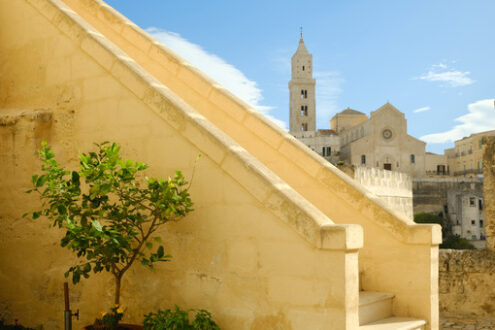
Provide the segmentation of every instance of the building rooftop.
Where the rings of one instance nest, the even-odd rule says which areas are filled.
[[[365,115],[365,114],[359,111],[352,109],[348,107],[349,108],[347,108],[339,113],[337,114],[354,115]]]

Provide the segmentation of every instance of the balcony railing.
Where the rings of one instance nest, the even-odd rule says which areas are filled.
[[[466,169],[468,170],[458,171],[454,172],[454,175],[457,176],[465,175],[470,174],[479,174],[483,173],[483,170],[481,169]]]
[[[427,169],[426,174],[429,175],[436,175],[441,176],[445,175],[446,176],[450,175],[449,171],[438,171],[434,170],[428,171]]]

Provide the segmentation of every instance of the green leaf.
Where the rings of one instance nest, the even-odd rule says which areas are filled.
[[[71,179],[73,184],[78,185],[79,185],[79,181],[80,177],[78,172],[74,171],[73,170]]]
[[[102,232],[102,227],[100,223],[97,219],[93,220],[92,219],[92,223],[94,227],[97,231]]]
[[[151,242],[146,242],[145,244],[148,249],[152,249],[153,245]]]
[[[164,248],[163,246],[159,246],[158,251],[157,249],[157,254],[159,258],[162,258],[164,255]]]

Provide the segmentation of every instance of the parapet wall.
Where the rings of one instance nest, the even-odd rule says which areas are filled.
[[[408,217],[409,219],[413,220],[413,204],[412,181],[411,177],[405,173],[374,168],[362,167],[356,167],[354,173],[354,179],[380,198],[392,208]]]
[[[495,317],[495,280],[495,253],[487,250],[445,250],[441,249],[439,257],[439,279],[440,311],[447,316],[464,316]]]

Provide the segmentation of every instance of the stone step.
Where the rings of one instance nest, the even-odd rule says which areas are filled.
[[[424,326],[427,321],[418,319],[401,317],[390,317],[384,319],[373,322],[360,326],[358,330],[424,330]]]
[[[392,300],[395,294],[388,293],[368,291],[359,291],[359,324],[362,325],[390,317],[392,314]]]

